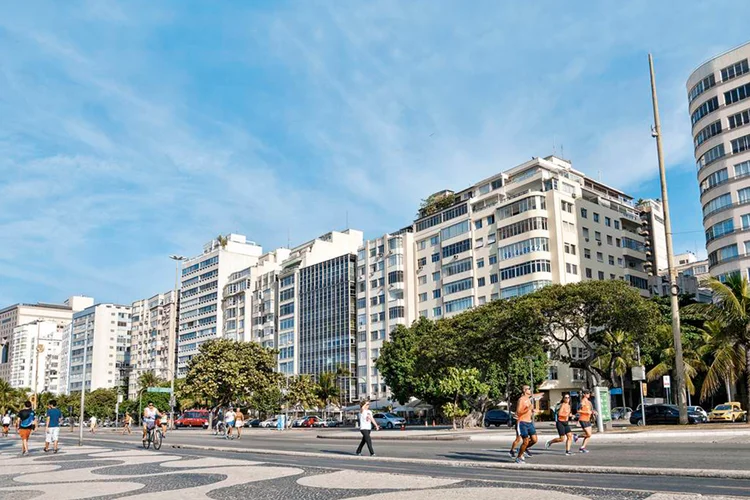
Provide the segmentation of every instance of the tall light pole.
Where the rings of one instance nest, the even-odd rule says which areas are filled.
[[[45,350],[45,346],[41,343],[37,343],[36,348],[35,363],[34,389],[34,410],[36,410],[38,403],[38,383],[39,361],[39,355]],[[37,342],[40,340],[37,336]],[[38,324],[37,326],[38,332],[39,330]]]
[[[88,328],[89,322],[87,318],[86,327],[84,331],[84,349],[82,373],[82,379],[80,403],[79,430],[79,440],[78,445],[82,447],[83,441],[84,412],[85,398],[85,389],[86,367],[87,360],[88,338]]]
[[[179,273],[182,262],[188,260],[186,257],[174,254],[168,257],[176,262],[175,274],[175,280],[173,310],[172,316],[175,322],[174,327],[170,327],[170,341],[169,360],[171,376],[170,397],[170,420],[174,423],[174,414],[175,400],[174,387],[176,374],[175,373],[177,344],[178,337],[177,332],[179,325],[179,295],[180,291],[179,280]]]
[[[661,131],[653,61],[653,57],[650,53],[648,57],[649,63],[654,125],[651,135],[656,139],[661,188],[665,230],[666,234],[666,245],[670,286],[670,297],[672,321],[672,329],[675,357],[674,381],[676,388],[680,424],[688,424],[685,383],[685,373],[680,323],[677,278],[674,263],[671,222],[669,209],[666,177],[663,154]]]

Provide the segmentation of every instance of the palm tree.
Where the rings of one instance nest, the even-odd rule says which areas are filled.
[[[227,245],[228,241],[228,238],[222,235],[218,235],[216,239],[218,244],[220,245],[222,249],[225,249]]]
[[[17,397],[16,398],[17,392],[5,379],[0,379],[0,413],[4,414],[15,406]]]
[[[162,382],[163,384],[163,380],[159,377],[152,371],[148,371],[140,374],[138,381],[138,385],[141,392],[145,392],[149,387],[158,387]]]
[[[340,394],[341,392],[337,382],[337,375],[333,372],[324,372],[319,375],[318,381],[317,396],[323,401],[326,408],[332,403],[338,403]]]
[[[623,377],[629,368],[636,364],[636,354],[632,340],[626,332],[620,331],[606,332],[597,349],[597,356],[591,365],[603,373],[608,373],[613,382],[615,377],[619,377],[622,390],[623,407],[626,407]]]
[[[703,358],[703,345],[702,340],[690,340],[683,337],[683,353],[685,380],[685,384],[690,395],[696,395],[696,389],[693,381],[699,372],[704,372],[707,368]],[[659,363],[646,373],[647,381],[654,381],[670,373],[674,369],[675,353],[671,329],[667,326],[662,326],[657,330],[658,342],[661,347],[659,351]]]
[[[716,339],[728,349],[727,355],[731,354],[732,363],[727,363],[728,359],[724,358],[723,370],[717,366],[718,374],[726,377],[738,379],[744,372],[746,385],[745,398],[745,408],[749,408],[750,390],[750,286],[744,277],[737,273],[729,276],[724,283],[714,278],[710,278],[706,283],[713,293],[714,302],[709,304],[694,304],[686,308],[704,315],[708,320],[717,321],[723,326],[718,333]],[[731,369],[733,374],[721,373],[727,369]],[[740,353],[744,354],[744,359],[741,359]]]
[[[706,371],[706,376],[701,389],[701,400],[705,400],[717,392],[723,385],[727,393],[727,397],[730,402],[732,398],[731,388],[735,385],[742,370],[745,365],[745,351],[737,347],[730,337],[726,335],[727,330],[722,322],[718,320],[710,320],[705,322],[702,332],[703,332],[701,353],[705,356],[711,356],[712,360]]]

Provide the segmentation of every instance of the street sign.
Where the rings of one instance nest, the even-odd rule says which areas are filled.
[[[671,387],[671,380],[669,375],[664,375],[663,378],[663,386],[666,390],[667,389]]]
[[[121,394],[119,394],[117,399],[117,403],[122,403],[123,401],[123,395]]]
[[[610,389],[610,394],[614,396],[615,395],[622,395],[623,391],[622,388],[614,388]]]
[[[610,394],[608,388],[604,387],[595,387],[595,393],[599,403],[600,412],[601,416],[603,422],[607,422],[611,421],[610,398]]]
[[[648,387],[646,382],[643,382],[642,385],[642,395],[645,396],[646,396],[648,391]]]
[[[156,387],[149,387],[146,392],[153,393],[170,393],[171,389],[170,388]]]
[[[645,371],[645,367],[643,366],[635,366],[631,368],[632,379],[635,381],[641,381],[646,380]]]

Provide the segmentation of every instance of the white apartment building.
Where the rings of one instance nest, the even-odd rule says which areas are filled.
[[[84,387],[86,391],[102,388],[120,387],[126,383],[130,372],[131,324],[131,306],[119,305],[109,303],[93,305],[73,315],[73,321],[63,333],[61,349],[60,392],[67,393],[80,391]]]
[[[471,307],[498,299],[524,295],[552,283],[566,284],[583,280],[621,279],[639,289],[644,296],[649,296],[645,238],[641,234],[641,220],[633,199],[627,194],[596,181],[573,169],[571,162],[553,157],[536,158],[456,193],[447,190],[432,198],[452,197],[453,201],[444,204],[440,210],[424,210],[414,224],[417,276],[416,292],[418,313],[433,319],[453,316]],[[540,388],[553,400],[565,392],[578,390],[585,383],[581,371],[556,363],[550,367],[549,379]],[[574,348],[573,357],[587,355],[582,348]]]
[[[711,302],[713,295],[711,289],[703,286],[703,282],[710,277],[708,270],[708,259],[698,260],[697,256],[691,252],[674,255],[675,268],[677,275],[677,285],[681,294],[692,294],[697,302]],[[665,270],[658,275],[651,278],[652,284],[652,290],[654,294],[665,297],[669,295],[669,279],[668,272]]]
[[[358,249],[357,266],[357,388],[360,397],[366,396],[376,399],[389,395],[386,385],[375,365],[384,341],[390,339],[390,334],[398,324],[410,326],[417,317],[417,304],[416,283],[417,277],[413,228],[411,226],[398,231],[367,241]]]
[[[221,313],[222,292],[231,274],[254,265],[262,254],[262,247],[253,242],[247,241],[244,235],[230,234],[221,240],[217,238],[206,244],[201,255],[187,260],[182,268],[178,341],[177,377],[186,376],[188,363],[198,352],[199,345],[208,340],[223,337],[223,319]]]
[[[276,277],[281,269],[282,262],[290,256],[290,250],[285,248],[279,248],[260,257],[255,265],[234,273],[229,278],[223,290],[222,307],[224,338],[240,341],[256,341],[267,347],[274,347],[276,331],[275,324],[275,305]]]
[[[152,372],[157,376],[165,380],[171,380],[175,373],[174,359],[176,340],[176,315],[177,311],[176,294],[174,289],[164,293],[155,295],[150,298],[133,302],[131,306],[131,344],[130,353],[131,371],[129,379],[128,396],[131,400],[138,397],[138,380],[141,374],[148,372]]]
[[[668,269],[668,261],[666,245],[666,232],[664,224],[664,219],[663,206],[660,200],[647,199],[640,202],[637,207],[640,212],[643,227],[640,234],[645,237],[646,255],[649,261],[645,267],[653,274],[659,273]]]
[[[10,385],[15,388],[23,388],[40,393],[47,392],[58,393],[60,353],[63,331],[66,325],[50,320],[38,320],[14,328],[12,347]]]
[[[72,296],[62,304],[46,304],[42,303],[32,304],[17,304],[0,309],[0,378],[10,381],[12,365],[13,341],[14,332],[16,327],[37,321],[51,320],[62,326],[69,324],[72,319],[73,313],[84,309],[94,303],[92,298],[80,296]]]
[[[357,251],[363,244],[363,233],[356,230],[348,229],[342,232],[333,231],[294,248],[283,262],[277,278],[275,316],[276,333],[275,345],[264,339],[263,345],[279,349],[279,370],[286,375],[305,374],[316,376],[343,367],[355,375],[357,369],[356,284]],[[256,291],[259,310],[255,311],[253,328],[257,335],[262,328],[263,339],[267,338],[266,328],[273,319],[269,317],[271,304],[265,303],[267,289]],[[339,378],[343,402],[349,402],[357,398],[355,378],[351,376]]]
[[[750,42],[741,46],[718,56],[702,64],[690,76],[687,82],[688,103],[694,139],[694,149],[703,215],[710,275],[721,280],[733,273],[747,277],[750,266],[750,65]]]

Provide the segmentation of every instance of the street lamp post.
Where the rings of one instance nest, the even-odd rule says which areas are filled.
[[[81,395],[80,400],[79,430],[79,438],[78,445],[82,447],[83,441],[84,408],[85,402],[85,389],[86,367],[87,360],[88,338],[88,320],[86,324],[86,329],[84,332],[84,349],[82,373]]]
[[[34,410],[38,409],[37,408],[38,402],[38,383],[39,361],[39,355],[45,350],[45,346],[39,342],[36,347],[35,365],[34,388]]]
[[[650,53],[648,57],[649,63],[654,125],[651,135],[656,139],[662,198],[665,231],[666,235],[666,246],[670,285],[670,298],[672,321],[672,328],[675,356],[675,367],[674,374],[679,414],[679,422],[684,425],[688,424],[685,383],[685,372],[681,334],[678,296],[679,292],[673,254],[671,221],[668,200],[667,184],[664,164],[661,131],[653,61],[653,57]]]
[[[170,345],[169,360],[171,377],[170,394],[170,419],[174,426],[174,417],[175,397],[174,392],[175,374],[174,369],[176,365],[177,337],[177,330],[179,326],[179,295],[180,291],[179,280],[179,275],[181,264],[188,259],[183,256],[173,254],[168,257],[176,262],[175,272],[174,303],[174,310],[172,316],[175,322],[174,328],[170,328]]]

